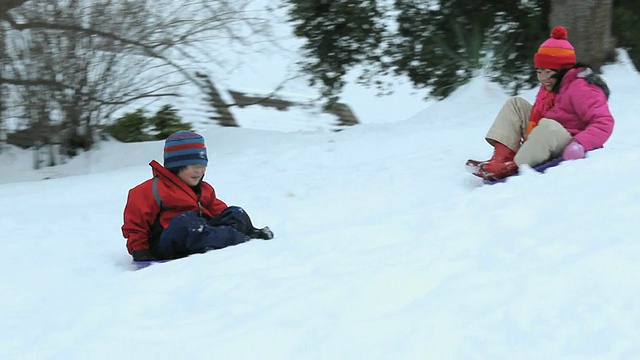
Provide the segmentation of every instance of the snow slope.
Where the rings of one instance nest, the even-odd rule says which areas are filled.
[[[614,134],[604,149],[591,153],[588,159],[568,162],[541,175],[525,168],[522,176],[488,187],[462,170],[466,158],[490,156],[490,149],[482,137],[507,96],[494,85],[478,78],[446,100],[429,106],[409,119],[353,127],[343,131],[288,132],[212,127],[203,130],[211,162],[206,177],[224,201],[246,208],[257,226],[269,225],[277,236],[273,241],[257,241],[134,271],[119,228],[128,189],[150,177],[149,160],[160,159],[163,143],[121,144],[108,142],[58,168],[28,171],[30,154],[13,149],[0,155],[0,227],[2,231],[0,273],[0,358],[5,359],[440,359],[559,358],[582,359],[631,359],[640,357],[640,242],[635,223],[640,213],[639,128],[636,123],[639,74],[625,60],[604,70],[613,93],[609,103],[617,121]],[[362,96],[362,103],[376,100]],[[523,95],[532,101],[533,91]]]

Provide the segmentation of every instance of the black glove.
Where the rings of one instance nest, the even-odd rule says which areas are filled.
[[[136,250],[132,252],[132,254],[134,261],[149,261],[160,260],[148,249],[145,249],[141,250]]]
[[[274,237],[273,232],[268,228],[270,227],[263,227],[265,228],[258,229],[254,229],[253,233],[249,235],[251,238],[258,239],[270,240]]]

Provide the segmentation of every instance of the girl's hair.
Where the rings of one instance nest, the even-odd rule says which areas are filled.
[[[577,68],[587,68],[591,69],[593,68],[589,65],[582,63],[577,63],[571,68],[558,70],[552,77],[557,79],[557,81],[551,91],[555,93],[558,93],[560,88],[561,83],[563,78],[569,70]]]
[[[608,99],[610,95],[610,90],[608,86],[604,80],[599,75],[595,73],[590,65],[582,63],[576,63],[573,68],[567,69],[563,69],[556,72],[553,76],[557,81],[551,91],[555,93],[559,93],[560,86],[563,78],[569,70],[577,68],[586,68],[577,76],[585,78],[585,80],[591,84],[597,85],[602,89],[605,94],[606,98]]]
[[[551,90],[552,92],[557,94],[559,91],[561,83],[563,78],[570,69],[560,69],[562,70],[557,70],[555,74],[551,77],[556,79],[558,79]]]

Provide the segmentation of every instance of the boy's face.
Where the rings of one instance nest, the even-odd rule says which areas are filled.
[[[179,171],[178,177],[190,186],[196,186],[204,176],[206,169],[206,165],[188,165]]]

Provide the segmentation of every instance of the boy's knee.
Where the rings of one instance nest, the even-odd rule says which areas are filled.
[[[244,215],[245,213],[244,209],[238,206],[229,206],[222,212],[227,212],[234,215]]]
[[[219,249],[243,243],[249,240],[248,237],[229,226],[219,226],[210,228],[206,234],[203,234],[202,242],[205,249],[210,250]]]
[[[239,222],[247,226],[251,225],[251,222],[249,216],[244,209],[238,206],[230,206],[222,212],[219,216],[221,220],[231,223]]]

